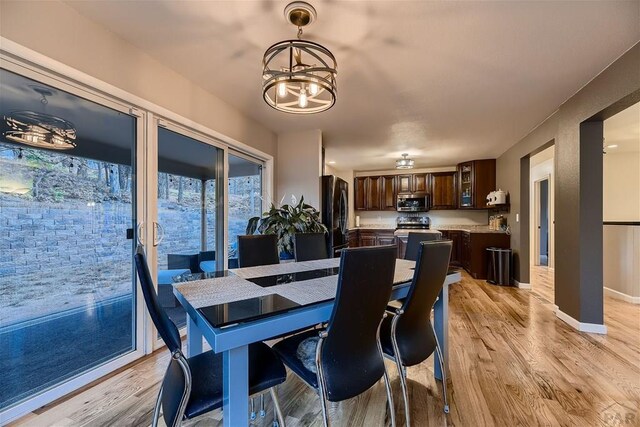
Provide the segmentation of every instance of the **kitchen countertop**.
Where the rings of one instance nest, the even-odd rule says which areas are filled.
[[[491,233],[506,234],[506,232],[501,230],[490,230],[488,225],[432,225],[430,230],[448,231],[452,230],[461,231],[472,233]],[[395,231],[396,227],[395,224],[361,224],[360,226],[351,228],[351,230],[384,230]]]

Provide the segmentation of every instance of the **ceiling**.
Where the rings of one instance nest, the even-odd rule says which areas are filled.
[[[338,59],[338,101],[333,109],[313,116],[293,116],[270,109],[261,99],[261,63],[263,51],[275,42],[295,36],[295,29],[284,21],[283,10],[288,1],[151,1],[103,2],[67,1],[73,8],[123,38],[275,132],[321,128],[328,161],[333,160],[337,169],[376,170],[391,168],[401,153],[408,152],[416,161],[416,167],[447,166],[466,160],[498,156],[553,112],[557,107],[640,39],[640,5],[639,1],[493,1],[489,2],[387,1],[314,1],[319,20],[305,31],[305,37],[329,47]]]
[[[605,147],[611,145],[617,145],[617,147],[605,148],[606,153],[640,152],[640,103],[637,103],[604,121],[604,129]]]

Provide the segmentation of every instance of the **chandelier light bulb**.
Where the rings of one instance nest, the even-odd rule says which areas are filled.
[[[287,93],[287,89],[286,84],[285,82],[282,82],[278,83],[278,96],[282,98],[283,97],[285,97]]]
[[[318,94],[319,90],[318,84],[314,82],[313,82],[309,84],[309,92],[311,96],[314,96]]]
[[[300,108],[304,108],[307,107],[308,103],[306,92],[305,90],[301,90],[299,97],[298,104]]]

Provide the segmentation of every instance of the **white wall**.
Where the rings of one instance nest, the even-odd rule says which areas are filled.
[[[529,193],[530,197],[529,209],[530,227],[530,265],[539,265],[538,251],[536,246],[538,219],[535,182],[547,178],[549,179],[548,195],[549,199],[549,253],[548,266],[554,269],[555,263],[555,228],[553,223],[555,216],[555,180],[554,165],[555,147],[551,146],[543,151],[531,157],[530,162],[530,189]]]
[[[83,16],[74,9],[59,1],[15,1],[3,0],[0,4],[0,35],[8,39],[153,103],[172,111],[197,123],[257,149],[272,156],[276,154],[276,134],[231,106],[154,59],[144,52],[108,30]]]
[[[604,255],[603,272],[605,291],[608,295],[631,302],[640,303],[640,227],[624,225],[604,225],[603,230],[603,251]]]
[[[302,195],[307,203],[320,210],[321,187],[320,178],[322,171],[322,134],[320,130],[311,130],[278,134],[277,143],[277,171],[276,192],[277,196],[275,202],[279,203],[284,197],[283,203],[290,203],[292,194],[299,200]]]
[[[630,152],[619,152],[609,149],[603,157],[603,186],[603,221],[640,221],[640,151]]]

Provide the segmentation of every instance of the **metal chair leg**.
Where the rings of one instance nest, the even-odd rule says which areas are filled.
[[[274,408],[275,416],[278,422],[279,427],[285,427],[285,420],[280,406],[276,388],[272,387],[269,391],[273,402]]]
[[[444,402],[444,412],[448,414],[449,412],[449,407],[447,393],[447,375],[443,355],[443,353],[434,328],[434,335],[436,343],[436,350],[438,355],[439,363],[442,374],[442,379]]]
[[[384,370],[384,378],[387,395],[387,398],[390,412],[391,424],[392,427],[395,427],[396,425],[394,406],[392,392],[391,385],[387,370],[385,365]],[[384,365],[384,358],[383,363]]]
[[[163,389],[163,386],[161,385],[154,408],[153,416],[152,421],[152,427],[157,427],[160,414],[161,401]]]
[[[259,414],[261,418],[264,418],[266,415],[264,399],[264,394],[261,394],[260,397],[260,410]]]
[[[256,418],[256,413],[255,408],[254,397],[250,398],[250,418],[251,420],[255,420]]]
[[[391,330],[391,337],[392,345],[394,353],[394,361],[396,365],[400,379],[402,393],[404,402],[406,427],[410,427],[410,407],[409,402],[408,389],[406,380],[407,372],[406,367],[402,366],[401,357],[395,334],[397,323],[399,316],[395,315],[392,321]]]

